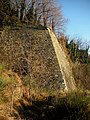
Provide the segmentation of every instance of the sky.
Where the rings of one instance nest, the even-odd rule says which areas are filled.
[[[68,18],[68,23],[66,25],[66,34],[71,36],[72,37],[78,37],[82,38],[82,41],[85,42],[87,42],[90,46],[90,0],[56,0],[59,6],[59,3],[62,7],[62,13],[67,20]],[[89,50],[90,52],[90,49]]]

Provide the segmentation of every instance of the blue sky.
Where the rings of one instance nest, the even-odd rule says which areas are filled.
[[[77,37],[79,36],[84,42],[88,42],[89,46],[90,44],[90,0],[57,0],[57,3],[61,5],[62,7],[62,12],[65,18],[68,19],[68,22],[66,26],[66,34],[71,36],[72,37]]]

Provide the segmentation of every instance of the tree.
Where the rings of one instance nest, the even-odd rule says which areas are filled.
[[[34,20],[34,2],[33,0],[30,8],[27,14],[27,17],[30,23],[33,24]]]
[[[11,4],[12,8],[16,13],[19,20],[22,22],[24,19],[26,6],[26,0],[11,0]]]
[[[0,26],[2,26],[8,24],[10,22],[11,8],[10,4],[10,0],[1,0],[0,3]]]
[[[26,5],[25,4],[25,0],[22,0],[21,3],[20,16],[20,21],[23,21],[24,19],[25,11]]]
[[[70,57],[73,62],[77,61],[78,57],[78,45],[73,41],[75,40],[71,40],[69,44],[68,45],[68,49]]]
[[[1,8],[0,13],[0,22],[1,24],[16,23],[19,21],[22,22],[27,18],[30,23],[34,25],[36,25],[40,24],[44,26],[51,26],[54,31],[59,30],[63,27],[64,23],[64,19],[61,11],[61,7],[58,7],[55,1],[56,0],[1,0],[1,5],[0,3]]]
[[[83,44],[81,41],[75,42],[77,40],[73,39],[68,43],[67,42],[67,47],[66,47],[68,51],[68,53],[72,61],[74,62],[78,61],[78,62],[83,64],[84,63],[88,63],[89,59],[88,58],[89,55],[88,54],[89,46],[87,47],[82,46]]]
[[[11,0],[11,6],[13,10],[16,14],[16,15],[20,20],[20,13],[19,15],[20,9],[20,0]]]
[[[61,29],[64,24],[64,19],[61,11],[61,7],[58,7],[55,1],[53,0],[32,0],[30,3],[29,7],[26,9],[28,9],[27,14],[29,21],[31,21],[29,20],[33,18],[36,22],[37,20],[37,23],[42,25],[45,26],[50,26],[54,29],[58,28],[56,29]]]

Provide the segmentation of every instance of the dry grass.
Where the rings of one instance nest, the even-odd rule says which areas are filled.
[[[73,72],[77,86],[77,87],[85,89],[90,90],[90,63],[86,64],[83,64],[77,63],[73,65]]]
[[[63,119],[70,120],[89,120],[90,116],[90,93],[85,92],[81,91],[79,92],[75,92],[67,94],[67,96],[61,97],[51,96],[47,96],[47,99],[46,97],[41,100],[41,98],[39,101],[39,99],[35,101],[32,101],[32,104],[29,104],[29,99],[26,103],[24,100],[20,101],[20,106],[16,106],[17,111],[18,111],[21,118],[24,119],[42,120],[65,120]]]

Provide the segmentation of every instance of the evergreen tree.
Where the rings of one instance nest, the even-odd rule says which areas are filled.
[[[68,45],[68,49],[70,57],[73,62],[76,62],[78,59],[78,45],[73,41],[75,40],[71,40],[69,44]]]

